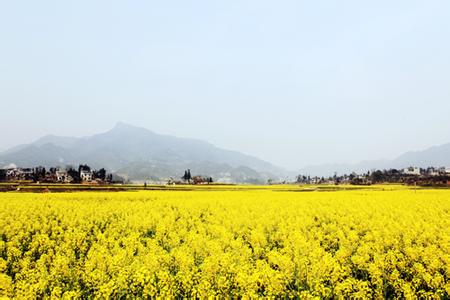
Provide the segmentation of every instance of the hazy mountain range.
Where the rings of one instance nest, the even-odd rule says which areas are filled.
[[[30,144],[22,145],[13,148],[0,154],[0,166],[14,164],[20,167],[39,166],[55,166],[76,165],[80,163],[85,163],[95,168],[104,167],[111,171],[131,180],[160,180],[172,177],[179,180],[186,169],[191,169],[193,175],[211,176],[216,180],[228,182],[238,182],[261,183],[265,182],[270,178],[279,179],[290,175],[285,170],[260,159],[234,151],[225,150],[203,141],[157,134],[149,130],[122,123],[118,123],[114,128],[104,133],[82,138],[62,137],[51,135],[45,136]]]
[[[300,170],[300,174],[308,174],[314,176],[328,176],[333,175],[335,171],[339,174],[348,174],[352,172],[360,173],[375,169],[384,169],[395,168],[399,169],[412,166],[424,168],[431,167],[450,167],[450,143],[449,143],[438,146],[434,146],[421,151],[411,151],[403,154],[394,159],[389,159],[368,161],[364,161],[353,164],[326,164],[309,166]]]
[[[216,181],[231,182],[264,183],[270,178],[276,180],[293,179],[297,172],[290,172],[263,160],[239,152],[222,149],[201,140],[189,139],[157,134],[149,130],[122,123],[118,123],[115,127],[104,133],[82,138],[68,137],[62,137],[51,135],[45,136],[32,143],[18,146],[0,153],[0,167],[14,164],[20,167],[77,165],[84,162],[95,168],[104,167],[110,171],[131,180],[163,180],[171,177],[175,179],[180,178],[186,169],[191,169],[193,174],[213,177]],[[302,169],[297,173],[314,176],[330,176],[335,172],[339,174],[355,172],[359,173],[374,169],[397,168],[402,168],[410,166],[426,167],[431,166],[450,166],[450,143],[433,147],[422,151],[408,152],[392,160],[381,160],[365,161],[355,164],[327,164],[311,166]]]

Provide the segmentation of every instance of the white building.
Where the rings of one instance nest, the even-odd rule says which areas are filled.
[[[10,168],[6,170],[6,176],[8,179],[9,180],[30,180],[33,174],[33,169],[29,168]]]
[[[18,179],[20,174],[19,169],[15,168],[9,168],[8,170],[7,168],[6,174],[6,178],[7,176],[8,180],[16,180]]]
[[[432,167],[430,168],[428,168],[427,171],[427,175],[430,176],[437,176],[441,175],[441,173],[439,169],[436,169]]]
[[[71,176],[70,176],[66,170],[57,170],[55,173],[57,181],[59,182],[66,183],[70,183],[72,180]]]
[[[420,170],[420,168],[416,167],[411,167],[403,169],[403,174],[408,175],[414,175],[418,176],[421,175]]]
[[[80,177],[83,182],[91,182],[92,180],[92,172],[90,171],[85,170],[81,170],[80,173]]]

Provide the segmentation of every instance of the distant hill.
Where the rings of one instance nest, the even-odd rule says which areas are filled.
[[[211,176],[216,180],[231,182],[244,182],[261,183],[270,178],[276,179],[288,176],[286,171],[263,160],[239,152],[222,149],[204,141],[157,134],[149,130],[122,123],[118,123],[114,128],[104,133],[82,138],[66,137],[60,137],[51,135],[45,136],[30,144],[17,146],[0,154],[0,167],[11,164],[19,166],[51,166],[76,165],[80,163],[86,163],[95,168],[105,167],[109,170],[132,180],[165,179],[170,177],[177,178],[181,177],[185,169],[191,169],[193,173],[206,176]]]
[[[395,167],[406,167],[412,165],[424,168],[430,166],[441,166],[450,167],[450,143],[446,144],[432,147],[422,151],[414,151],[408,152],[398,157],[392,162]]]
[[[413,151],[405,153],[392,160],[383,160],[365,161],[354,164],[328,164],[309,166],[299,171],[300,174],[308,174],[312,176],[329,176],[334,174],[334,172],[341,174],[354,172],[359,173],[366,172],[373,169],[384,169],[395,168],[399,169],[411,166],[426,168],[431,166],[438,167],[450,167],[450,143],[447,144],[436,146],[420,151]]]

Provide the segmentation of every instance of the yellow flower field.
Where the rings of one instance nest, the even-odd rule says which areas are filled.
[[[188,191],[83,192],[38,194],[28,193],[0,193],[0,296],[24,298],[51,297],[119,297],[123,296],[180,297],[264,297],[327,298],[336,297],[369,298],[450,298],[450,190],[364,190],[313,192],[298,192],[287,189],[272,190],[268,189],[217,191],[211,189]]]

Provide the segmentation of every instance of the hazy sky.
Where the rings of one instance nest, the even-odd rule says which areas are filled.
[[[31,141],[45,134],[80,136],[106,131],[121,121],[144,127],[159,133],[203,139],[222,147],[251,154],[291,169],[317,163],[344,162],[393,157],[405,151],[425,148],[432,145],[450,142],[450,1],[312,1],[73,1],[0,1],[0,150]]]

